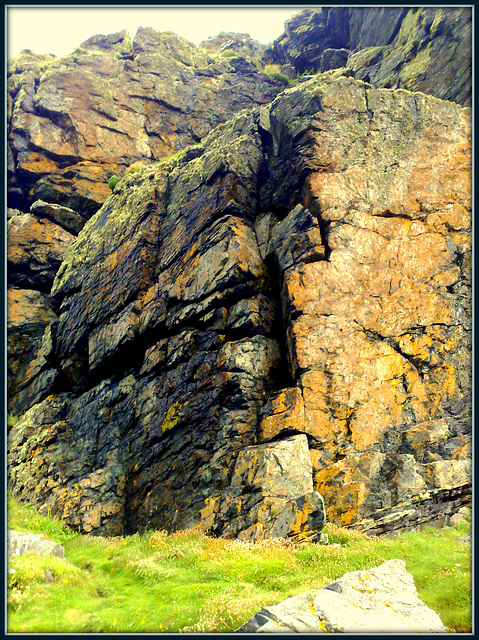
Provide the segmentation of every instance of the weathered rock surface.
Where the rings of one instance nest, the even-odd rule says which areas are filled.
[[[82,229],[86,221],[80,214],[70,208],[55,204],[44,202],[41,200],[36,200],[30,208],[31,213],[40,218],[45,218],[55,223],[68,232],[76,236]]]
[[[65,253],[85,221],[74,211],[66,208],[38,201],[32,205],[31,212],[26,213],[13,209],[7,209],[7,371],[7,387],[9,411],[15,415],[22,413],[25,407],[49,394],[53,382],[57,377],[54,371],[47,371],[44,353],[49,338],[43,336],[45,329],[58,317],[48,294]]]
[[[319,591],[313,591],[289,598],[283,602],[260,610],[253,618],[236,631],[242,633],[404,633],[447,633],[446,629],[438,615],[417,597],[417,592],[413,578],[406,570],[404,561],[396,559],[386,562],[378,567],[368,570],[348,573],[338,580]]]
[[[132,42],[127,31],[89,38],[69,55],[59,59],[26,51],[8,62],[8,94],[7,105],[8,133],[8,205],[26,211],[36,199],[69,207],[86,219],[99,209],[110,193],[107,184],[112,174],[123,176],[131,164],[138,160],[153,162],[201,140],[215,127],[243,109],[270,102],[285,86],[262,72],[265,63],[278,63],[291,79],[299,74],[347,67],[350,74],[380,87],[404,88],[471,105],[472,16],[470,7],[334,7],[304,10],[285,23],[285,33],[268,49],[245,34],[223,32],[196,46],[170,32],[159,33],[150,28],[140,28]]]
[[[29,409],[9,434],[9,483],[16,496],[48,509],[73,527],[98,533],[115,534],[156,527],[170,530],[198,526],[214,534],[250,538],[267,535],[317,536],[324,521],[323,501],[329,520],[379,532],[431,519],[430,505],[457,510],[470,495],[471,325],[471,169],[470,110],[420,93],[378,89],[333,70],[285,91],[269,105],[242,112],[178,158],[123,176],[99,212],[88,221],[65,255],[51,292],[58,319],[49,326],[38,367],[56,381],[22,406]]]
[[[214,128],[242,109],[270,102],[284,86],[261,72],[250,62],[242,58],[229,59],[216,52],[201,48],[170,32],[159,33],[150,28],[140,28],[132,42],[126,31],[104,36],[93,36],[62,59],[25,52],[8,62],[9,171],[11,187],[10,205],[25,210],[37,199],[68,206],[87,218],[97,211],[109,195],[108,180],[112,174],[124,175],[129,165],[138,160],[153,161],[179,151],[200,140]]]
[[[44,366],[46,362],[40,356],[43,341],[47,342],[47,335],[43,337],[46,329],[57,317],[48,296],[40,291],[24,289],[9,288],[7,292],[7,390],[9,405],[9,412],[15,415],[20,415],[26,406],[43,398],[41,388],[46,387],[46,396],[51,392],[51,384],[56,375],[52,370],[46,371]],[[32,387],[28,388],[31,381]]]
[[[7,224],[7,274],[9,285],[21,288],[36,289],[48,294],[64,255],[74,238],[72,234],[43,216],[39,217],[30,213],[18,212],[10,217]]]
[[[255,40],[247,33],[221,32],[216,36],[212,36],[201,42],[199,46],[205,49],[228,55],[234,52],[244,57],[252,60],[256,59],[258,62],[262,59],[267,45],[262,44]]]
[[[285,23],[285,32],[265,53],[265,59],[294,67],[294,73],[324,71],[345,66],[353,72],[356,78],[370,82],[379,87],[403,88],[413,91],[419,91],[466,105],[471,105],[472,87],[471,63],[472,41],[472,15],[470,7],[327,7],[316,9],[305,9]]]
[[[7,556],[10,558],[27,553],[34,553],[40,555],[50,555],[61,558],[65,558],[65,552],[62,545],[46,538],[43,534],[36,534],[28,532],[19,532],[10,528],[7,533]]]

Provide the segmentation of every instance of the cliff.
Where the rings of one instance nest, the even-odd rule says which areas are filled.
[[[112,172],[122,175],[135,160],[157,160],[201,140],[210,130],[242,109],[269,103],[285,86],[265,72],[265,64],[279,65],[291,79],[300,74],[346,67],[351,75],[376,86],[418,91],[471,106],[472,15],[469,7],[412,8],[378,7],[335,7],[301,11],[285,24],[285,33],[268,48],[244,34],[222,33],[197,47],[171,32],[159,33],[150,28],[140,28],[132,42],[126,31],[104,36],[93,36],[62,59],[26,51],[8,62],[8,135],[9,206],[26,211],[33,202],[39,199],[80,210],[87,217],[97,211],[108,195],[107,183]]]
[[[294,73],[311,73],[346,66],[357,78],[371,83],[378,87],[399,88],[422,92],[471,106],[472,77],[471,73],[472,17],[471,8],[461,7],[325,7],[318,10],[312,9],[303,10],[286,23],[285,33],[265,52],[265,59],[291,66]]]
[[[171,530],[197,526],[213,534],[249,538],[318,536],[325,519],[375,532],[419,524],[453,511],[469,499],[471,478],[471,133],[469,108],[420,93],[379,88],[354,78],[349,68],[329,71],[285,89],[243,58],[212,61],[210,71],[224,69],[219,76],[206,75],[189,43],[189,64],[178,63],[200,92],[205,77],[221,88],[230,74],[255,87],[248,107],[229,120],[218,104],[214,116],[221,124],[205,136],[169,137],[168,153],[182,147],[177,155],[161,160],[172,113],[188,124],[188,84],[177,83],[182,112],[162,109],[165,98],[155,102],[155,117],[165,117],[163,133],[144,143],[146,165],[123,176],[99,210],[92,216],[93,187],[83,199],[70,200],[70,181],[59,205],[36,203],[28,214],[11,213],[18,242],[10,244],[12,291],[36,290],[50,310],[37,325],[34,345],[12,391],[16,413],[26,412],[9,434],[9,483],[15,495],[49,510],[74,528],[111,535],[156,527]],[[13,252],[26,230],[48,220],[69,235],[62,238],[61,266],[39,279]],[[151,60],[138,44],[147,35],[155,51],[174,36],[142,32],[135,39],[133,61],[124,35],[90,39],[77,61],[96,59],[98,42],[108,42],[108,56],[119,65]],[[104,147],[92,139],[71,171],[99,165],[107,173]],[[62,185],[57,168],[34,183],[33,191],[47,200],[45,185]],[[142,157],[139,148],[115,157],[116,168]],[[95,109],[70,107],[79,122],[106,109]],[[51,62],[41,86],[62,66]],[[210,46],[222,47],[229,34]],[[202,66],[210,54],[201,48]],[[116,121],[122,122],[115,98]]]
[[[109,194],[107,183],[112,172],[122,175],[135,160],[158,160],[200,140],[216,126],[241,109],[271,102],[283,85],[256,69],[252,63],[241,57],[229,58],[194,45],[170,32],[159,33],[150,28],[140,28],[132,42],[126,31],[106,36],[94,36],[61,59],[24,52],[9,63],[9,122],[12,178],[15,183],[10,206],[22,208],[40,199],[78,209],[89,215],[98,210]]]

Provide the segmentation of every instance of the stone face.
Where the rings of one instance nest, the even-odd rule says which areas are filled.
[[[159,33],[150,28],[140,28],[132,42],[126,32],[90,38],[67,56],[60,59],[23,53],[9,63],[8,84],[11,109],[9,141],[12,160],[10,170],[12,206],[27,209],[34,200],[43,200],[72,208],[86,219],[97,211],[109,195],[108,181],[112,174],[123,176],[131,164],[139,159],[150,162],[177,152],[200,140],[214,128],[242,109],[270,102],[282,88],[281,84],[262,73],[246,59],[229,59],[216,52],[201,48],[170,32]]]
[[[141,27],[132,41],[126,31],[90,38],[61,59],[25,51],[8,63],[8,133],[7,156],[9,206],[27,211],[36,199],[69,207],[86,219],[96,212],[109,196],[108,180],[113,174],[122,177],[136,160],[151,162],[180,151],[204,138],[212,129],[243,109],[269,103],[285,86],[262,71],[266,63],[278,64],[289,77],[347,67],[350,74],[377,87],[404,88],[471,105],[472,16],[470,7],[326,7],[302,10],[285,23],[285,32],[269,48],[253,40],[248,34],[220,33],[197,46],[174,34]]]
[[[54,371],[47,371],[45,355],[42,351],[42,336],[46,328],[57,318],[56,311],[48,295],[56,273],[67,249],[84,222],[74,210],[38,201],[32,207],[32,212],[27,213],[7,208],[7,342],[8,364],[8,395],[9,411],[16,415],[21,414],[26,407],[48,395],[57,376]]]
[[[16,397],[34,379],[44,370],[45,358],[40,355],[45,330],[57,317],[47,296],[39,291],[11,288],[7,292],[7,385],[9,404],[9,411],[14,415],[21,415],[23,407],[38,399],[38,388],[32,396],[27,391],[28,399]]]
[[[85,220],[75,211],[69,208],[45,202],[38,200],[32,204],[30,211],[37,217],[42,218],[46,218],[57,224],[70,233],[77,236],[85,224]]]
[[[65,252],[75,237],[58,225],[43,217],[39,218],[29,213],[20,213],[10,218],[7,228],[7,273],[9,284],[21,288],[35,289],[48,293],[50,289]]]
[[[59,319],[50,325],[34,367],[43,374],[41,392],[23,403],[24,417],[9,432],[9,485],[16,496],[42,506],[72,526],[90,532],[112,535],[151,528],[181,529],[195,526],[213,534],[249,538],[282,535],[300,539],[319,535],[324,519],[377,532],[423,523],[442,510],[456,511],[470,496],[471,364],[471,138],[469,109],[422,94],[378,89],[333,69],[286,90],[270,104],[242,112],[181,156],[123,176],[100,210],[85,225],[64,256],[50,294]],[[167,41],[148,32],[135,45],[139,56],[149,56]],[[186,60],[193,50],[185,44],[174,57]]]
[[[470,7],[425,7],[421,8],[389,7],[325,7],[318,9],[304,9],[285,23],[285,31],[265,53],[265,59],[293,66],[296,73],[324,71],[345,66],[352,71],[356,78],[369,82],[378,87],[401,88],[413,91],[419,91],[466,105],[471,105],[472,86],[471,77],[472,16]]]
[[[251,38],[249,34],[245,33],[225,32],[221,32],[216,36],[209,37],[199,44],[202,48],[220,53],[227,54],[233,51],[239,55],[248,58],[254,58],[261,59],[264,53],[266,46]]]
[[[266,607],[236,631],[242,633],[422,633],[447,633],[446,629],[438,615],[417,597],[417,592],[413,578],[406,570],[404,560],[392,559],[373,569],[348,573],[338,580],[319,591],[309,592],[292,597],[277,605]]]
[[[261,539],[267,537],[287,537],[299,540],[304,539],[318,540],[325,521],[324,505],[321,496],[313,491],[312,471],[306,435],[302,434],[274,442],[246,447],[240,451],[236,459],[229,487],[218,499],[210,501],[208,508],[205,512],[210,519],[214,513],[217,529],[222,531],[223,536],[249,540]]]

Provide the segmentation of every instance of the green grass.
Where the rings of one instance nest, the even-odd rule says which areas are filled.
[[[15,426],[18,422],[20,418],[9,413],[7,415],[7,427],[11,427]]]
[[[374,567],[391,558],[402,558],[415,580],[420,598],[436,611],[450,632],[470,632],[472,622],[471,547],[457,543],[456,538],[470,530],[470,523],[465,522],[446,530],[427,528],[419,533],[405,533],[392,539],[369,537],[330,525],[326,527],[333,545],[295,544],[279,541],[269,541],[256,544],[211,538],[196,532],[186,531],[170,535],[160,531],[125,537],[106,538],[80,535],[64,528],[61,523],[42,516],[31,506],[22,505],[8,497],[8,524],[10,528],[42,533],[64,545],[68,561],[28,554],[13,559],[8,565],[16,571],[8,576],[8,632],[13,633],[77,633],[186,632],[190,633],[231,632],[251,617],[263,606],[279,602],[290,596],[312,589],[320,589],[349,571]],[[56,577],[52,584],[45,583],[45,570],[48,566]]]
[[[243,56],[234,50],[230,49],[227,49],[221,52],[220,51],[220,56],[223,57],[230,59],[238,59],[243,58]]]
[[[287,85],[290,83],[289,78],[284,74],[280,72],[276,71],[266,71],[265,73],[270,77],[274,79],[282,82]]]

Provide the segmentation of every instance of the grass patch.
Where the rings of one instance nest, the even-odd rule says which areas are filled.
[[[227,49],[221,52],[220,51],[220,56],[229,59],[239,59],[244,58],[236,51],[231,49]]]
[[[10,561],[9,568],[16,570],[8,575],[8,632],[13,633],[229,633],[249,619],[262,607],[311,589],[320,589],[349,571],[370,568],[392,558],[405,559],[407,569],[414,577],[420,598],[436,611],[451,632],[470,632],[472,623],[471,547],[457,542],[458,537],[471,529],[468,521],[447,530],[427,528],[419,533],[405,533],[393,538],[374,538],[331,525],[326,527],[332,545],[307,544],[297,545],[287,541],[265,541],[257,544],[209,537],[197,532],[185,531],[169,535],[161,531],[150,531],[143,535],[108,538],[82,535],[65,529],[61,523],[40,515],[33,507],[8,499],[8,523],[10,528],[40,532],[64,545],[67,561],[26,554]],[[46,585],[44,577],[47,566],[53,572],[54,582]]]
[[[12,427],[16,425],[20,419],[20,417],[19,416],[15,416],[9,413],[7,415],[7,427]]]
[[[161,166],[168,163],[172,161],[177,161],[182,159],[186,154],[186,149],[183,149],[173,154],[167,155],[160,158],[155,164],[159,166]]]
[[[264,73],[270,77],[274,79],[282,82],[287,85],[291,84],[290,83],[290,79],[286,75],[281,72],[279,65],[271,64],[267,64],[264,68]]]
[[[136,161],[127,168],[126,174],[136,173],[140,173],[142,169],[146,167],[147,166],[145,162],[141,161]]]

